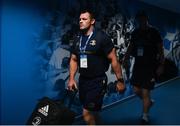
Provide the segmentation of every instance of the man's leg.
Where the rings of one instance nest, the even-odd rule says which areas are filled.
[[[143,104],[143,111],[144,113],[148,113],[149,112],[149,108],[151,107],[153,100],[151,100],[150,91],[151,90],[145,89],[141,89],[140,87],[134,86],[134,91],[137,96],[142,100]]]
[[[143,89],[139,88],[141,87],[134,86],[134,91],[137,96],[142,100],[143,108],[143,112],[142,117],[143,121],[148,122],[149,120],[148,115],[149,117],[149,110],[152,104],[152,101],[150,95],[150,90],[146,89],[141,88]]]
[[[99,113],[97,112],[91,112],[86,109],[83,108],[83,117],[85,122],[89,125],[94,125],[98,124],[100,120]]]
[[[100,77],[93,79],[95,80],[88,80],[90,85],[87,85],[89,90],[85,90],[83,94],[81,91],[81,100],[82,100],[84,104],[83,111],[83,117],[87,124],[90,125],[100,124],[101,122],[99,114],[99,112],[101,109],[103,103],[103,99],[106,87],[107,82],[106,78],[108,77],[104,76],[99,78]],[[92,89],[90,87],[91,85]]]
[[[141,88],[137,86],[133,86],[134,91],[137,96],[141,99],[142,99],[142,89]]]
[[[143,111],[144,113],[148,113],[149,111],[149,109],[151,105],[151,101],[150,90],[146,89],[142,89],[143,105]]]
[[[146,89],[142,89],[142,93],[143,107],[143,112],[142,119],[143,123],[148,123],[149,121],[149,111],[152,104],[150,93],[150,90]]]

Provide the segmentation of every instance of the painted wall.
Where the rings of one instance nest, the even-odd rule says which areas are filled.
[[[72,33],[72,25],[75,29],[77,21],[75,17],[78,17],[78,8],[79,8],[87,3],[83,3],[79,4],[76,0],[72,1],[68,0],[64,1],[63,0],[45,1],[41,0],[28,2],[6,0],[8,1],[3,1],[2,7],[1,34],[1,96],[0,94],[1,101],[0,118],[1,124],[25,124],[25,123],[33,110],[37,102],[37,100],[44,96],[48,96],[52,98],[60,98],[60,92],[55,89],[56,81],[59,77],[64,80],[68,75],[68,66],[66,66],[69,55],[69,46],[65,45],[71,41],[72,36],[66,36],[68,32]],[[164,39],[164,43],[166,56],[173,60],[180,69],[179,60],[179,29],[180,15],[169,11],[164,10],[136,1],[130,1],[122,0],[117,3],[118,8],[114,15],[108,18],[113,21],[114,17],[117,17],[123,23],[121,16],[115,16],[119,14],[125,16],[129,22],[132,29],[134,25],[132,23],[133,17],[138,9],[142,8],[146,10],[151,18],[150,19],[151,23],[159,28]],[[116,93],[111,93],[107,95],[105,101],[104,99],[105,105],[121,99],[123,97],[133,93],[130,87],[129,90],[123,96]],[[101,9],[102,14],[97,22],[97,26],[100,27],[101,19],[103,19],[103,14],[106,14],[107,9],[103,7],[110,5],[114,6],[114,4],[103,4],[101,0],[98,0],[97,4]],[[77,98],[74,107],[75,111],[81,112],[81,107]],[[109,83],[115,79],[113,75],[109,73]],[[61,56],[56,59],[57,54]],[[178,49],[173,52],[173,48]],[[92,6],[97,5],[92,3]],[[76,12],[75,14],[70,12]],[[67,43],[64,45],[61,43]],[[59,63],[56,62],[58,59]]]

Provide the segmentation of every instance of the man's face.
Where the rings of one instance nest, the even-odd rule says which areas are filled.
[[[86,13],[82,13],[80,16],[79,21],[80,30],[84,30],[90,28],[90,26],[94,24],[95,22],[95,20],[93,19],[91,19],[91,17],[89,13],[88,12],[84,12]]]
[[[147,26],[148,19],[146,18],[148,17],[142,16],[137,19],[140,27],[144,27]]]

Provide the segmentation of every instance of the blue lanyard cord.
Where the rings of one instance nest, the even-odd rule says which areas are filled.
[[[89,41],[93,34],[93,32],[91,32],[87,40],[86,41],[85,46],[83,47],[81,47],[82,41],[82,35],[80,38],[80,42],[79,46],[80,52],[85,52],[87,45]]]

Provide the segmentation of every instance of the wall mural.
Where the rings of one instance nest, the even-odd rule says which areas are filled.
[[[122,1],[118,3],[118,0],[86,0],[88,1],[80,0],[75,0],[72,2],[67,0],[62,7],[62,1],[58,1],[54,3],[55,9],[47,11],[43,16],[45,16],[47,23],[45,23],[41,31],[42,32],[37,33],[34,46],[37,57],[36,67],[36,71],[35,75],[40,75],[39,81],[44,83],[45,90],[45,94],[55,99],[59,99],[63,98],[67,84],[69,73],[68,69],[69,67],[70,47],[72,44],[74,37],[77,36],[78,30],[78,16],[80,9],[87,6],[93,8],[97,12],[96,15],[98,17],[96,21],[96,27],[103,29],[111,38],[114,45],[117,50],[117,55],[120,62],[124,55],[127,49],[131,35],[130,35],[136,26],[136,22],[134,20],[134,16],[130,9],[129,10],[125,7],[123,8],[119,6]],[[130,58],[128,71],[123,68],[123,75],[126,81],[127,89],[124,94],[120,94],[116,92],[115,85],[115,76],[110,66],[107,73],[108,77],[108,85],[107,92],[104,98],[104,106],[108,105],[121,99],[133,94],[132,88],[129,82],[129,78],[131,77],[131,72],[133,68],[134,58],[132,57]],[[164,44],[164,48],[165,56],[180,70],[180,34],[179,29],[175,27],[173,31],[168,30],[168,25],[166,30],[164,30],[162,35]],[[75,111],[80,114],[82,110],[81,105],[78,99],[78,94],[77,94],[74,101],[72,108]],[[129,1],[132,6],[134,5]],[[137,10],[135,6],[133,7]],[[77,78],[79,76],[77,73]]]

